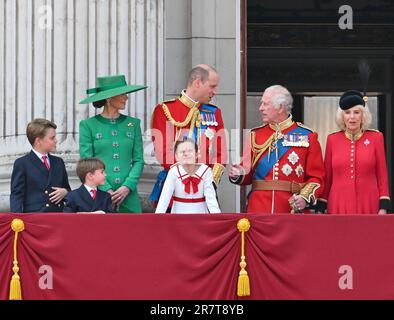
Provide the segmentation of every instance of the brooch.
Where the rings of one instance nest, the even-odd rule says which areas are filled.
[[[304,170],[302,166],[300,165],[299,164],[295,170],[297,176],[300,177],[301,177],[301,176],[304,172]]]
[[[284,175],[289,176],[293,170],[289,164],[285,164],[282,168],[281,171],[282,171]]]
[[[299,156],[293,151],[288,157],[289,162],[293,164],[294,165],[298,162],[299,158]]]

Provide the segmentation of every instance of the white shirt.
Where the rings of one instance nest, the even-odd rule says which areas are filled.
[[[88,186],[89,185],[84,184],[84,186],[87,190],[88,192],[92,197],[92,193],[91,190],[96,190],[97,193],[97,188],[93,188]]]
[[[43,163],[44,163],[43,156],[46,156],[47,157],[47,161],[50,167],[50,162],[48,154],[43,154],[37,151],[33,148],[32,150]]]

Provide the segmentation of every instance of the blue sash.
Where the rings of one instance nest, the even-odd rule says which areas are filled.
[[[278,153],[278,160],[275,154],[271,154],[269,161],[268,160],[268,151],[265,156],[260,159],[255,171],[254,176],[254,180],[263,180],[273,167],[275,164],[292,146],[282,146],[283,139],[279,139],[277,143]],[[310,131],[301,127],[297,127],[285,134],[287,135],[295,134],[302,135],[309,135]]]

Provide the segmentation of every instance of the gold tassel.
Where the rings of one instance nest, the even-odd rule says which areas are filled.
[[[18,273],[19,271],[17,256],[17,245],[18,233],[23,231],[24,229],[24,222],[20,219],[14,219],[11,224],[11,229],[15,232],[14,245],[14,256],[13,267],[12,269],[14,273],[11,280],[10,286],[10,290],[9,299],[12,300],[22,300],[22,296],[21,287],[20,277]]]
[[[242,243],[241,246],[241,260],[240,265],[241,269],[239,273],[237,288],[237,295],[240,297],[246,296],[250,296],[250,282],[248,274],[245,268],[247,264],[246,263],[245,258],[246,260],[244,249],[245,248],[244,233],[248,231],[250,228],[250,223],[248,219],[244,218],[238,221],[237,226],[238,229],[241,234]]]

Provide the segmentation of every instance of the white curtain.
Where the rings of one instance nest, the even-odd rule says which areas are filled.
[[[314,97],[304,97],[304,124],[309,127],[317,131],[322,148],[323,154],[324,156],[327,134],[340,130],[335,123],[335,118],[340,96],[316,96]],[[377,129],[378,125],[377,120],[378,116],[377,111],[377,97],[369,97],[368,102],[368,106],[371,112],[373,121],[370,128]]]

